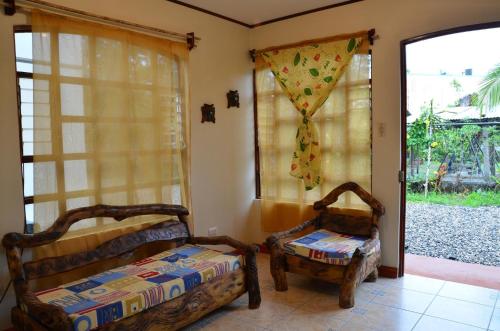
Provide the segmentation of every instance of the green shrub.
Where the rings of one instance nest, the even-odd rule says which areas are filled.
[[[473,207],[490,206],[500,206],[500,192],[492,191],[477,191],[469,193],[463,193],[459,194],[455,193],[445,193],[429,192],[427,198],[424,197],[424,194],[420,193],[407,192],[407,202],[440,204],[443,205],[453,205]]]

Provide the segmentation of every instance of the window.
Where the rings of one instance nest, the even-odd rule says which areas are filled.
[[[55,18],[43,32],[32,33],[29,27],[20,27],[15,29],[16,69],[17,75],[24,191],[26,233],[44,231],[60,215],[70,209],[100,204],[124,205],[146,203],[171,203],[188,205],[187,181],[188,139],[185,61],[182,57],[184,50],[175,51],[163,46],[169,42],[162,42],[158,47],[149,37],[135,36],[128,32],[122,34],[114,30],[102,33],[89,23],[81,23],[73,34],[64,30],[76,28],[60,24]],[[71,230],[107,225],[115,221],[103,219],[94,219],[74,225]]]
[[[33,129],[33,75],[32,52],[32,36],[30,27],[22,26],[15,29],[16,71],[18,98],[18,104],[21,145],[21,160],[23,177],[25,213],[25,233],[33,233],[34,214],[33,201],[33,188],[34,184],[33,177],[33,138],[34,134]]]
[[[346,71],[333,90],[325,103],[312,118],[318,130],[322,155],[322,170],[323,182],[313,190],[305,192],[302,182],[289,174],[290,163],[295,146],[295,134],[301,117],[275,80],[274,76],[267,67],[257,65],[255,76],[255,83],[257,95],[257,126],[258,144],[257,148],[259,159],[257,172],[260,176],[260,197],[273,201],[308,203],[319,200],[327,194],[335,187],[347,181],[355,181],[368,191],[371,191],[371,55],[367,51],[354,55]],[[354,195],[344,194],[339,200],[340,204],[362,208],[363,203]]]

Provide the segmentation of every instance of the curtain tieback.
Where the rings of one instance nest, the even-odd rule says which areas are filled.
[[[321,153],[316,128],[309,114],[303,114],[302,120],[297,130],[296,139],[296,147],[292,158],[290,175],[303,180],[305,185],[305,190],[310,190],[321,183],[320,171],[321,163]]]

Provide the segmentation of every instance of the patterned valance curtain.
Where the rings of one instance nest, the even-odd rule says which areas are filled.
[[[189,181],[189,116],[187,71],[188,51],[185,44],[157,38],[104,25],[68,18],[33,10],[32,17],[34,71],[33,75],[34,89],[33,105],[34,121],[34,232],[44,231],[60,215],[70,209],[98,204],[125,205],[151,203],[169,203],[190,206]],[[78,223],[69,230],[101,234],[104,230],[117,226],[123,227],[128,221],[118,223],[111,219],[95,219]],[[129,221],[129,225],[152,220],[143,218]]]
[[[296,47],[278,48],[261,51],[259,54],[271,70],[275,78],[297,110],[303,116],[295,137],[296,147],[293,153],[290,169],[290,175],[304,180],[305,190],[310,190],[321,183],[321,151],[319,143],[317,129],[311,119],[318,109],[323,105],[350,62],[352,57],[357,51],[363,39],[361,36],[352,36],[324,42],[316,42],[300,45]]]

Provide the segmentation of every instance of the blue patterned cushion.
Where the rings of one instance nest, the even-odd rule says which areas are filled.
[[[90,330],[101,326],[107,323],[127,317],[154,306],[175,298],[183,294],[187,291],[213,278],[240,268],[244,259],[239,255],[223,253],[198,246],[190,245],[185,245],[178,248],[166,251],[151,257],[83,279],[35,294],[43,302],[60,306],[68,313],[74,324],[74,331]]]
[[[305,236],[289,241],[284,244],[285,251],[289,254],[301,256],[324,263],[338,265],[345,265],[349,264],[356,249],[364,244],[364,242],[369,238],[358,236],[345,235],[325,230],[319,230]]]

